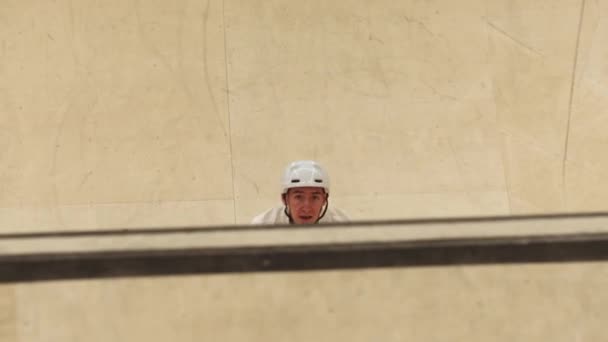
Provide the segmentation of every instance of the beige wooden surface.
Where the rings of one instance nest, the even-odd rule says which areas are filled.
[[[284,166],[293,159],[313,158],[326,165],[333,179],[331,203],[343,209],[354,219],[375,219],[607,210],[608,186],[604,180],[607,166],[608,44],[608,1],[572,0],[356,1],[231,0],[133,1],[4,0],[0,4],[0,233],[10,232],[245,223],[260,211],[278,203],[278,180]],[[605,263],[591,264],[467,267],[315,273],[96,281],[0,286],[0,340],[9,342],[64,341],[339,340],[605,341],[607,271]]]
[[[604,210],[608,192],[603,180],[606,164],[606,76],[605,59],[608,33],[606,1],[559,0],[525,1],[373,1],[250,1],[236,0],[125,2],[117,1],[4,1],[0,11],[0,230],[46,230],[245,223],[265,208],[278,203],[278,181],[283,168],[290,160],[312,158],[326,164],[333,180],[332,204],[340,207],[355,219],[372,219],[596,210]]]
[[[15,311],[19,319],[2,321],[3,342],[70,341],[198,341],[202,340],[225,341],[396,341],[413,340],[436,341],[605,341],[606,337],[608,269],[606,263],[491,266],[436,268],[387,269],[299,273],[284,273],[105,280],[92,280],[14,285],[14,303],[3,303],[3,309]]]

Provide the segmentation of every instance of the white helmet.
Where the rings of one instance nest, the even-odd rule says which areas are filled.
[[[290,188],[305,187],[320,187],[324,188],[326,193],[329,194],[330,185],[329,176],[319,164],[311,160],[301,160],[290,163],[283,174],[282,183],[282,194],[285,194]]]

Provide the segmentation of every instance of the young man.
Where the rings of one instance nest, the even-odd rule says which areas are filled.
[[[326,172],[319,164],[314,161],[306,160],[292,162],[286,169],[282,179],[282,192],[281,197],[283,205],[268,210],[255,217],[252,222],[254,224],[311,224],[349,221],[348,217],[341,211],[335,208],[329,208],[329,204],[328,200],[330,188],[329,178]]]

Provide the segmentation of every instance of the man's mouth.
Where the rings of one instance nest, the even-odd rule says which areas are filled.
[[[299,215],[299,218],[304,221],[307,221],[312,219],[314,217],[311,215]]]

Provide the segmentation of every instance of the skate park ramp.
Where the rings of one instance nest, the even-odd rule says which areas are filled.
[[[409,340],[534,341],[550,339],[560,341],[601,341],[606,338],[604,324],[608,316],[608,213],[597,214],[454,218],[355,223],[309,227],[251,226],[124,230],[11,233],[0,235],[0,285],[3,313],[1,324],[2,341],[185,341],[206,340],[229,341],[330,341]]]
[[[605,58],[608,45],[607,2],[572,0],[512,1],[359,1],[231,0],[137,1],[105,0],[104,5],[92,0],[75,2],[45,0],[33,2],[5,1],[0,10],[0,219],[2,231],[89,229],[246,224],[257,214],[278,202],[280,174],[289,161],[314,158],[327,168],[332,181],[331,204],[341,208],[355,220],[599,211],[607,210],[608,187],[604,181],[608,160],[605,153],[608,98]]]
[[[339,341],[343,340],[492,341],[606,341],[606,252],[602,216],[588,213],[608,211],[607,155],[608,99],[608,1],[604,0],[403,0],[179,0],[124,1],[120,0],[1,0],[0,15],[0,342],[130,341]],[[319,230],[244,226],[262,211],[279,204],[280,174],[289,161],[312,158],[326,167],[332,179],[330,205],[346,211],[353,224]]]

